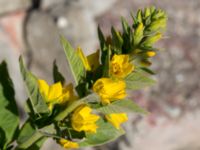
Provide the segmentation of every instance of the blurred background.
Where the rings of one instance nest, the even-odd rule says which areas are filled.
[[[0,62],[4,59],[7,61],[9,70],[16,90],[16,96],[20,108],[22,108],[26,97],[21,77],[19,72],[18,61],[19,55],[23,55],[30,70],[40,78],[47,79],[48,83],[52,83],[52,62],[56,59],[59,66],[66,77],[67,81],[71,81],[71,77],[67,66],[65,56],[59,41],[59,35],[64,35],[72,44],[75,48],[79,46],[83,48],[85,54],[90,54],[98,48],[97,25],[101,27],[103,31],[106,35],[110,34],[110,27],[115,26],[121,31],[120,15],[124,17],[131,22],[130,11],[136,12],[139,8],[154,5],[163,9],[168,13],[169,18],[167,31],[163,40],[158,43],[157,47],[161,47],[161,52],[154,58],[152,68],[157,74],[155,77],[158,82],[155,86],[139,91],[131,93],[134,100],[140,105],[152,112],[148,116],[130,115],[129,120],[124,126],[127,132],[126,134],[114,142],[100,147],[86,149],[91,150],[200,150],[200,71],[200,5],[200,0],[121,0],[0,0]],[[48,140],[41,150],[61,150],[62,148],[51,140]]]

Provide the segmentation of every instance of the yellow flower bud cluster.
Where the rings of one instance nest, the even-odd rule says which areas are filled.
[[[124,80],[122,79],[124,78],[131,73],[134,69],[134,65],[129,62],[129,55],[117,55],[115,53],[110,62],[109,70],[111,78],[101,78],[96,81],[93,86],[93,91],[97,93],[100,97],[102,102],[104,105],[112,103],[114,101],[119,100],[123,100],[126,96],[126,84]],[[120,128],[120,124],[127,121],[128,119],[126,113],[113,113],[105,116],[108,121],[114,126],[118,129]]]

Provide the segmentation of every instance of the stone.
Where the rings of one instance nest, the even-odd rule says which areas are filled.
[[[56,5],[57,4],[63,3],[67,1],[65,0],[55,0],[57,1],[53,0],[42,0],[41,4],[41,8],[44,9],[48,9]]]
[[[57,5],[53,7],[50,11],[50,13],[53,17],[55,20],[59,33],[60,34],[65,36],[75,48],[79,46],[81,46],[86,54],[88,54],[94,51],[98,43],[97,36],[97,30],[96,28],[97,26],[91,13],[81,5],[77,5],[79,4],[75,3],[70,3],[66,5]]]
[[[15,11],[21,10],[25,10],[31,6],[31,0],[13,0],[15,1],[11,0],[0,0],[0,12],[1,16],[3,14],[9,13]]]
[[[118,0],[79,0],[80,5],[81,5],[86,9],[94,16],[98,16],[109,10],[117,1]]]
[[[0,26],[0,64],[4,59],[7,63],[9,73],[14,85],[15,93],[15,97],[17,101],[17,103],[20,108],[20,112],[21,116],[22,108],[24,107],[24,103],[27,98],[26,92],[25,90],[23,81],[20,73],[18,59],[20,54],[19,52],[14,45],[11,45],[12,41],[9,36],[9,35],[5,30],[1,23]]]
[[[56,26],[54,21],[50,15],[44,12],[40,11],[36,11],[32,12],[28,20],[27,21],[26,31],[27,35],[27,44],[29,48],[28,55],[29,55],[31,60],[30,67],[33,72],[40,78],[45,79],[50,82],[52,82],[52,73],[53,61],[56,60],[58,65],[60,68],[64,73],[67,81],[71,81],[72,79],[67,71],[68,65],[65,57],[64,52],[60,43],[59,37],[59,33]]]

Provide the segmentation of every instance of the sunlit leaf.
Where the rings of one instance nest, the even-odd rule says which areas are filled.
[[[61,37],[61,43],[63,47],[68,63],[71,71],[74,78],[75,84],[78,85],[78,84],[82,79],[85,75],[85,69],[80,57],[78,55],[74,49],[72,47],[68,41],[63,37]]]

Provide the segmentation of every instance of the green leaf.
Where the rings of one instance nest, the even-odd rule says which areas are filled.
[[[98,27],[98,36],[100,43],[101,50],[104,51],[106,46],[106,42],[103,34],[99,26]]]
[[[98,111],[104,114],[119,113],[140,113],[145,114],[148,112],[142,108],[131,100],[118,100],[110,104],[96,109]]]
[[[157,74],[155,72],[145,67],[140,67],[141,69],[149,74],[153,75]]]
[[[56,61],[54,61],[53,66],[53,75],[54,83],[59,82],[63,83],[62,84],[62,86],[65,82],[65,79],[61,73],[59,72],[58,67],[56,63]]]
[[[28,150],[40,150],[42,146],[47,139],[48,138],[44,137],[40,139],[28,148]]]
[[[6,138],[2,140],[1,141],[1,146],[4,145],[4,146],[13,141],[18,132],[19,120],[18,112],[16,103],[15,98],[14,99],[15,94],[12,81],[9,75],[6,62],[3,61],[0,65],[0,127],[1,131],[0,134],[0,138],[4,137]],[[2,141],[4,140],[4,142]]]
[[[109,46],[107,50],[107,52],[104,63],[103,68],[103,77],[109,77],[110,75],[109,71],[110,63],[111,51],[111,47]]]
[[[123,40],[122,37],[118,31],[117,32],[113,26],[111,29],[112,37],[112,39],[113,43],[118,50],[118,54],[121,54],[121,49],[123,44]]]
[[[6,139],[4,130],[0,127],[0,149],[3,149],[6,142]]]
[[[98,131],[94,134],[95,133],[86,133],[86,136],[84,140],[79,143],[79,145],[80,147],[95,146],[101,145],[112,141],[116,139],[122,135],[124,134],[124,130],[122,129],[117,130],[119,129],[117,129],[108,122],[104,121],[106,120],[101,119],[97,121],[97,125],[100,127],[96,130]]]
[[[56,133],[55,128],[53,124],[52,124],[48,126],[46,126],[40,129],[38,129],[34,126],[33,122],[30,121],[32,120],[27,120],[23,126],[21,130],[17,140],[19,150],[20,149],[26,149],[32,146],[34,147],[34,145],[36,146],[35,144],[39,141],[40,141],[37,145],[39,144],[43,144],[41,142],[40,140],[46,137],[46,136],[50,136]]]
[[[27,99],[25,104],[25,108],[24,108],[26,113],[28,113],[28,114],[32,119],[33,120],[37,119],[37,116],[36,118],[35,113],[31,102],[30,99]]]
[[[129,29],[130,28],[128,23],[124,17],[121,17],[121,20],[123,31],[126,35],[127,33],[128,35]]]
[[[98,36],[100,44],[101,50],[101,62],[104,66],[106,58],[107,54],[107,50],[108,50],[105,38],[99,26],[98,27]]]
[[[27,91],[35,113],[39,114],[42,113],[49,113],[49,111],[48,107],[39,91],[38,83],[38,79],[30,72],[26,69],[23,63],[22,57],[21,56],[19,60],[20,66],[21,74],[25,83]]]
[[[141,23],[142,23],[143,19],[143,17],[142,10],[138,10],[137,13],[136,17],[138,22]]]
[[[27,120],[24,124],[22,128],[21,129],[20,133],[18,137],[17,142],[18,143],[20,147],[21,148],[25,148],[29,147],[32,143],[31,143],[27,146],[20,146],[20,144],[26,143],[25,142],[29,139],[37,132],[36,129],[33,124],[30,120]]]
[[[83,64],[81,59],[76,52],[72,47],[68,41],[62,36],[61,37],[61,43],[64,49],[65,54],[70,68],[75,81],[75,84],[78,85],[80,81],[81,81],[84,76],[85,78],[85,71],[84,64]]]
[[[156,83],[155,80],[154,80],[150,78],[146,75],[144,73],[138,72],[134,72],[132,73],[128,76],[125,79],[126,84],[126,88],[129,89],[136,90],[145,88],[145,87],[154,85]]]

